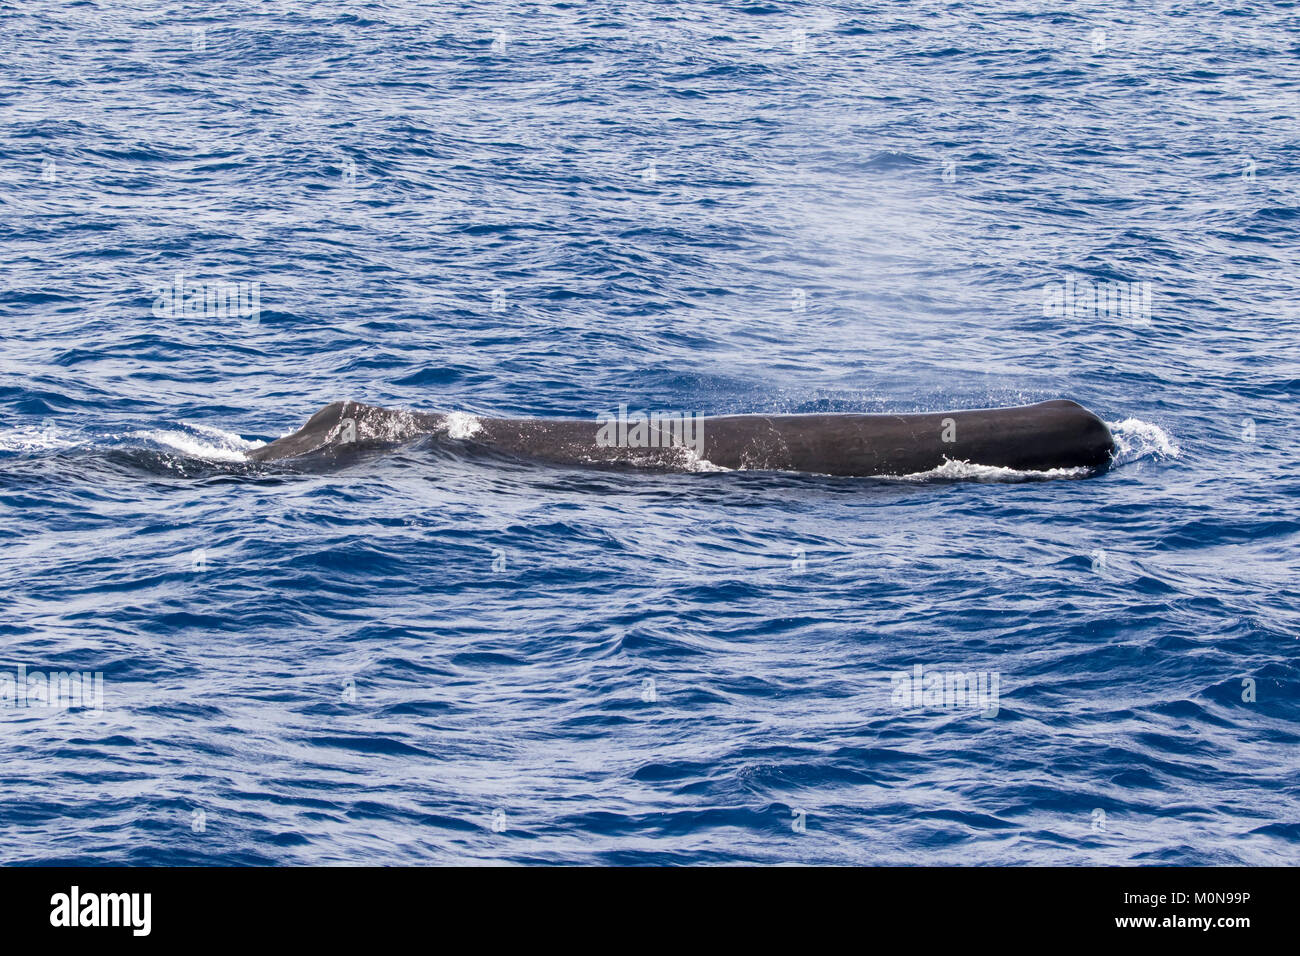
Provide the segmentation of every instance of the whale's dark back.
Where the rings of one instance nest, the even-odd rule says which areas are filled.
[[[706,458],[723,467],[770,468],[841,475],[902,475],[920,473],[942,466],[946,460],[1034,471],[1064,468],[1104,468],[1110,463],[1114,440],[1104,421],[1073,401],[1056,400],[1020,407],[895,415],[742,416],[706,420]]]
[[[688,456],[681,447],[627,448],[600,443],[600,424],[589,419],[477,419],[467,440],[507,454],[549,462],[594,465],[629,465],[670,470],[691,468],[703,462],[726,469],[773,470],[852,476],[906,475],[930,471],[952,461],[1035,471],[1065,468],[1104,469],[1110,462],[1114,441],[1104,421],[1073,401],[1056,400],[1020,407],[892,415],[750,415],[703,418],[701,446]],[[275,460],[336,452],[352,446],[395,444],[425,434],[447,431],[447,416],[399,411],[342,401],[322,408],[298,431],[250,453],[256,460]]]

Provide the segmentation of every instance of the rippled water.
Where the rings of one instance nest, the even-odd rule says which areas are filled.
[[[1298,369],[1300,18],[1292,5],[955,3],[185,4],[30,2],[0,14],[0,642],[3,670],[103,672],[103,708],[0,707],[0,861],[24,863],[326,863],[345,862],[1294,863],[1300,838],[1296,743],[1300,608],[1294,408]],[[243,456],[335,399],[474,414],[588,417],[618,406],[707,412],[909,411],[1010,404],[1063,396],[1115,423],[1121,455],[1109,474],[1084,480],[964,470],[893,481],[750,473],[672,475],[572,470],[487,458],[421,442],[328,471],[253,464]],[[188,283],[258,282],[257,316],[173,315],[155,306],[178,274]],[[997,677],[997,706],[913,705],[894,678],[917,669]],[[1052,309],[1065,280],[1150,291],[1150,314]]]

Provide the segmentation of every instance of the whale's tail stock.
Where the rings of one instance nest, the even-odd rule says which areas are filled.
[[[341,452],[353,448],[397,445],[427,434],[465,440],[521,458],[569,464],[642,467],[660,470],[773,470],[851,476],[909,475],[927,472],[953,462],[1029,471],[1079,468],[1095,474],[1110,465],[1115,443],[1108,427],[1098,416],[1071,400],[1053,400],[1025,406],[903,414],[755,415],[674,418],[633,414],[625,420],[514,419],[392,410],[350,401],[332,403],[319,410],[297,431],[248,453],[253,460],[276,461]]]

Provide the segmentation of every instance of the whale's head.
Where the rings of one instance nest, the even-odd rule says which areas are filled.
[[[1058,446],[1056,456],[1060,463],[1057,467],[1086,467],[1105,469],[1112,463],[1115,450],[1114,438],[1108,426],[1100,417],[1075,401],[1062,399],[1044,402],[1029,407],[1041,411],[1043,428],[1042,434],[1044,442]]]

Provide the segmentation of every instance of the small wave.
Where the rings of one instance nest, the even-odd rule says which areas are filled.
[[[239,436],[208,425],[181,422],[179,428],[140,430],[115,435],[109,434],[95,435],[51,424],[29,425],[0,430],[0,452],[29,453],[57,451],[84,446],[110,446],[119,442],[143,442],[176,451],[186,457],[216,461],[244,461],[246,451],[262,446],[264,442],[246,440]]]
[[[668,450],[678,468],[686,472],[695,473],[716,473],[733,471],[733,469],[718,465],[703,457],[692,448],[681,446],[674,446]],[[653,467],[657,462],[649,459],[642,462]],[[637,459],[633,458],[629,461],[636,463]]]
[[[216,461],[245,461],[247,451],[260,447],[266,443],[259,441],[249,441],[235,434],[205,425],[181,422],[182,430],[147,430],[128,433],[126,437],[146,441],[173,449],[188,457]]]
[[[1115,442],[1115,449],[1113,453],[1113,465],[1122,465],[1150,456],[1161,458],[1177,458],[1182,452],[1170,435],[1160,426],[1134,418],[1128,418],[1119,422],[1108,423]]]
[[[0,452],[34,452],[56,450],[74,447],[80,443],[80,439],[73,432],[47,424],[41,425],[21,426],[0,431]]]
[[[732,469],[718,465],[688,450],[687,458],[685,467],[689,471],[699,473],[710,473],[729,472],[734,470]]]
[[[989,481],[1019,481],[1082,478],[1094,473],[1094,469],[1086,467],[1058,468],[1042,470],[1023,470],[1006,467],[985,465],[946,458],[942,465],[926,471],[903,475],[887,475],[882,477],[908,481],[947,480],[958,480],[973,479]]]

